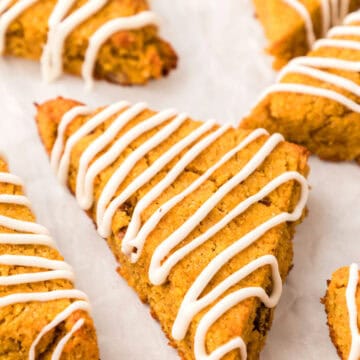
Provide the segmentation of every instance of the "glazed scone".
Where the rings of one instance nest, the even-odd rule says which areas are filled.
[[[0,5],[0,54],[22,57],[35,60],[41,59],[43,77],[48,81],[52,81],[61,75],[63,71],[82,76],[90,87],[94,77],[123,85],[145,84],[151,79],[156,79],[168,74],[177,65],[177,57],[171,46],[159,37],[157,28],[158,20],[157,15],[150,11],[146,0],[101,0],[97,1],[77,0],[4,0]]]
[[[6,360],[18,360],[53,359],[70,360],[81,359],[98,360],[99,356],[95,328],[89,313],[90,307],[86,295],[82,292],[74,288],[72,269],[63,259],[45,228],[35,222],[35,218],[31,210],[29,201],[23,194],[23,188],[21,180],[17,177],[9,173],[6,162],[0,156],[0,342],[0,358]]]
[[[75,101],[59,98],[37,106],[37,122],[40,135],[47,151],[51,156],[51,163],[61,182],[68,185],[77,198],[81,206],[95,222],[101,235],[105,237],[119,264],[118,271],[137,292],[142,301],[150,305],[152,315],[159,321],[170,342],[184,359],[206,359],[211,352],[213,359],[233,359],[258,359],[273,318],[273,310],[279,299],[282,284],[292,265],[293,252],[291,240],[297,223],[302,219],[308,192],[305,177],[308,171],[306,150],[296,145],[284,142],[280,135],[269,136],[265,130],[250,131],[232,128],[228,125],[218,127],[212,120],[202,124],[172,110],[158,112],[150,111],[145,103],[134,104],[120,102],[95,111]]]
[[[252,128],[263,127],[272,133],[279,132],[288,140],[305,146],[313,153],[324,159],[336,161],[360,161],[360,107],[359,103],[360,93],[360,26],[360,12],[354,12],[346,18],[344,25],[333,28],[328,34],[328,38],[317,41],[312,52],[305,57],[301,57],[293,60],[283,69],[276,84],[267,89],[249,115],[240,123],[243,128]]]
[[[357,264],[352,264],[351,266],[338,269],[332,276],[331,280],[328,283],[327,293],[323,301],[326,310],[331,338],[341,359],[346,360],[356,360],[360,359],[360,353],[359,330],[360,318],[358,314],[360,307],[360,298],[359,269]]]
[[[324,37],[329,28],[338,24],[350,12],[357,10],[360,6],[360,0],[327,0],[323,1],[319,0],[253,0],[255,8],[256,14],[263,26],[265,34],[269,42],[267,51],[276,58],[273,65],[275,69],[280,69],[289,61],[293,58],[305,55],[312,47],[315,39]]]

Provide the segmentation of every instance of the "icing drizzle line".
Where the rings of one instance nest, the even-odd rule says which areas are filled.
[[[292,73],[302,74],[307,76],[335,86],[347,91],[356,97],[360,97],[360,86],[356,83],[342,76],[333,74],[321,69],[333,69],[351,72],[360,72],[360,61],[354,61],[344,60],[332,57],[325,57],[307,56],[305,57],[299,57],[289,62],[278,75],[277,83],[269,87],[260,97],[258,103],[264,100],[269,95],[273,93],[283,92],[304,94],[327,98],[339,103],[354,112],[360,113],[360,105],[348,97],[335,90],[327,89],[320,87],[301,84],[281,82],[287,74]],[[360,10],[347,16],[344,22],[345,25],[335,27],[327,33],[329,37],[351,35],[360,37],[360,26],[350,25],[354,22],[360,21]],[[314,45],[314,50],[323,47],[347,48],[356,51],[360,51],[360,40],[348,40],[336,38],[325,38],[317,41]]]
[[[335,25],[337,25],[342,21],[349,11],[350,4],[350,0],[319,0],[321,4],[322,28],[322,36],[325,36],[328,30]],[[309,11],[303,3],[299,0],[283,0],[283,2],[294,9],[303,20],[305,28],[308,47],[311,49],[316,40],[316,36],[313,21],[311,15]]]
[[[29,360],[35,360],[36,352],[36,347],[43,337],[47,333],[64,321],[74,312],[80,310],[90,312],[90,307],[87,297],[83,292],[75,289],[67,290],[56,290],[45,292],[16,293],[0,297],[0,307],[3,307],[19,303],[34,302],[46,302],[61,299],[76,299],[41,330],[31,345],[28,356]],[[63,261],[47,259],[39,256],[7,255],[0,255],[0,265],[31,267],[46,269],[46,271],[28,273],[5,276],[0,276],[0,286],[7,286],[47,281],[58,279],[66,279],[73,282],[74,276],[72,269],[67,263]],[[55,248],[55,243],[49,235],[48,230],[42,226],[32,222],[19,220],[1,215],[0,218],[0,226],[16,231],[18,233],[4,233],[0,234],[0,244],[21,245],[42,245]],[[84,323],[84,319],[80,319],[74,326],[69,333],[62,338],[57,345],[51,359],[56,360],[60,359],[64,347],[74,333],[81,328]],[[30,208],[30,201],[24,196],[18,195],[0,194],[0,204],[10,204],[24,206]],[[12,184],[18,186],[23,186],[22,181],[16,176],[9,173],[0,172],[0,183]]]
[[[43,78],[48,82],[55,80],[63,73],[63,53],[66,39],[79,25],[93,16],[107,4],[110,0],[90,0],[70,14],[71,9],[75,4],[77,0],[58,0],[53,10],[48,22],[48,31],[47,42],[44,47],[41,62]],[[120,31],[138,29],[150,25],[158,25],[158,18],[155,13],[148,11],[144,11],[134,15],[113,19],[108,21],[97,29],[90,38],[82,67],[82,74],[87,88],[93,87],[93,75],[98,53],[106,41],[114,34]],[[12,22],[26,10],[40,0],[19,0],[11,6],[12,0],[3,0],[0,4],[0,54],[3,54],[5,50],[6,32]]]
[[[90,209],[94,203],[93,191],[95,178],[108,166],[115,161],[129,144],[146,132],[162,124],[162,128],[129,154],[108,180],[96,205],[96,221],[99,233],[105,237],[110,236],[112,219],[119,207],[142,186],[147,183],[172,160],[180,156],[177,162],[157,184],[142,197],[133,210],[133,214],[122,242],[122,251],[129,256],[132,262],[136,262],[140,257],[147,238],[164,216],[175,206],[201,186],[218,169],[252,142],[268,133],[263,129],[256,130],[251,133],[180,193],[174,196],[159,207],[145,223],[141,225],[141,213],[177,179],[188,165],[228,130],[232,126],[226,125],[214,129],[215,122],[211,120],[200,126],[174,144],[152,164],[135,178],[120,194],[116,196],[118,188],[139,160],[158,145],[163,142],[183,124],[187,117],[184,113],[179,115],[175,110],[165,110],[152,116],[119,135],[119,131],[127,124],[146,109],[147,105],[143,103],[131,105],[123,101],[109,106],[88,119],[68,138],[64,139],[67,126],[79,115],[89,115],[89,108],[75,107],[63,116],[51,156],[51,163],[61,182],[65,185],[69,173],[70,155],[76,143],[112,116],[114,120],[101,135],[94,140],[83,152],[80,158],[76,182],[76,196],[83,209]],[[186,245],[172,252],[198,225],[223,198],[233,189],[252,174],[284,139],[281,135],[276,134],[269,137],[254,156],[239,172],[226,182],[177,229],[156,248],[152,256],[149,271],[150,282],[154,285],[160,285],[164,283],[173,267],[192,251],[208,240],[254,204],[267,196],[273,191],[289,181],[297,181],[301,188],[301,198],[292,213],[281,213],[268,220],[245,235],[215,257],[205,268],[194,282],[184,298],[173,326],[172,335],[175,340],[183,340],[194,316],[215,301],[219,300],[201,320],[195,335],[194,351],[196,360],[212,360],[219,359],[231,350],[238,349],[245,360],[247,352],[245,342],[239,337],[233,339],[210,354],[206,350],[205,337],[208,330],[215,321],[231,308],[249,297],[257,297],[268,307],[273,307],[278,303],[282,290],[282,283],[276,258],[272,255],[265,255],[254,260],[230,276],[203,297],[199,298],[203,291],[215,275],[229,260],[252,244],[268,231],[281,223],[298,220],[302,215],[308,196],[308,187],[306,179],[297,172],[285,172],[268,183],[257,193],[244,200],[217,223]],[[253,272],[264,266],[271,266],[273,278],[273,290],[270,296],[262,288],[248,287],[229,294],[218,300],[226,291]]]
[[[357,264],[352,264],[349,268],[349,276],[348,285],[346,291],[346,299],[349,316],[349,323],[351,332],[352,340],[350,352],[347,360],[358,360],[360,356],[360,336],[358,328],[358,314],[356,300],[356,296],[357,288],[359,281],[359,268]]]

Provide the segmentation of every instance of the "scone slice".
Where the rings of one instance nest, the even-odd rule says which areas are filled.
[[[291,61],[280,73],[277,83],[266,90],[249,115],[241,122],[241,126],[247,128],[263,127],[271,132],[281,132],[287,140],[306,146],[311,152],[324,159],[336,161],[351,161],[360,159],[360,80],[359,76],[360,68],[360,11],[348,15],[342,26],[334,27],[328,34],[328,38],[317,41],[313,50],[305,57],[300,57]]]
[[[272,320],[273,310],[280,296],[282,284],[292,264],[292,240],[295,224],[301,220],[304,211],[308,188],[304,177],[307,173],[307,153],[303,148],[284,142],[280,135],[269,136],[265,130],[250,131],[215,125],[215,121],[200,123],[170,109],[157,113],[148,109],[145,103],[134,104],[120,102],[95,111],[75,101],[58,98],[38,106],[37,121],[39,132],[46,149],[51,156],[51,163],[61,182],[68,185],[82,207],[96,223],[99,233],[106,239],[119,264],[119,272],[136,291],[142,300],[150,305],[152,315],[159,321],[170,342],[184,359],[224,359],[258,358]]]
[[[359,265],[355,264],[338,269],[332,276],[331,280],[329,281],[326,295],[323,301],[326,310],[331,338],[341,359],[358,360],[360,356],[359,311],[360,307],[359,276]]]
[[[287,62],[296,57],[306,55],[308,51],[312,48],[316,39],[325,37],[327,32],[331,27],[339,24],[348,13],[357,10],[360,6],[360,0],[354,0],[347,1],[339,0],[334,1],[328,0],[321,1],[319,0],[253,0],[255,8],[256,14],[263,26],[265,34],[269,42],[267,51],[275,57],[274,68],[279,69],[283,67]]]
[[[105,79],[114,83],[126,85],[147,83],[150,79],[156,79],[168,74],[172,69],[176,67],[177,57],[172,47],[158,36],[158,16],[150,10],[146,0],[101,0],[97,1],[77,0],[3,0],[0,6],[0,54],[18,56],[41,61],[43,77],[47,81],[51,81],[60,76],[63,71],[82,76],[88,87],[92,87],[93,77]]]
[[[10,360],[33,359],[85,359],[98,360],[99,356],[95,328],[89,312],[90,308],[86,294],[74,288],[74,275],[70,266],[64,261],[48,231],[42,226],[36,223],[29,201],[24,195],[22,181],[16,176],[9,173],[4,157],[0,157],[0,295],[0,358]]]

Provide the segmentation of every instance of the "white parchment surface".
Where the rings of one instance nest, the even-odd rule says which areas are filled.
[[[40,102],[58,95],[76,98],[96,106],[123,99],[134,101],[146,101],[155,109],[175,107],[203,120],[215,118],[221,122],[238,120],[245,114],[263,89],[274,81],[275,74],[271,70],[271,60],[263,51],[265,43],[260,25],[255,19],[250,0],[152,0],[152,7],[163,17],[162,34],[173,43],[180,57],[179,68],[166,79],[154,82],[143,88],[125,88],[99,82],[92,93],[85,93],[81,79],[66,76],[50,86],[41,83],[39,64],[10,58],[0,61],[0,148],[6,152],[13,172],[23,177],[39,221],[50,229],[66,259],[76,270],[78,287],[90,294],[103,360],[145,360],[178,359],[176,353],[168,347],[158,325],[149,315],[148,310],[115,272],[116,264],[104,241],[98,236],[92,224],[65,189],[60,187],[50,169],[48,160],[38,138],[34,122],[34,101]],[[264,360],[313,359],[336,359],[336,354],[329,339],[324,310],[320,302],[326,288],[326,280],[336,268],[360,260],[360,168],[353,164],[330,164],[312,157],[310,181],[312,188],[309,204],[310,215],[299,228],[295,240],[295,266],[287,281],[265,349],[261,356]]]

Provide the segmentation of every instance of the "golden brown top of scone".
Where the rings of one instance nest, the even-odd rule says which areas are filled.
[[[147,237],[139,259],[136,263],[130,263],[128,256],[121,251],[122,241],[137,205],[144,196],[169,173],[189,147],[164,167],[149,181],[132,194],[116,211],[111,224],[111,234],[107,240],[121,266],[119,272],[137,292],[142,300],[150,304],[152,315],[158,319],[171,342],[185,359],[194,359],[194,338],[200,321],[212,306],[208,306],[195,316],[184,339],[176,342],[171,336],[171,330],[183,299],[190,287],[209,263],[227,248],[262,223],[284,211],[292,211],[298,202],[300,194],[300,185],[295,181],[286,182],[266,197],[252,206],[237,217],[215,235],[182,258],[172,269],[165,283],[156,287],[149,279],[148,272],[154,251],[221,187],[237,174],[262,147],[270,137],[264,133],[234,156],[216,171],[196,190],[187,196],[167,213]],[[255,194],[270,181],[287,171],[297,171],[303,175],[307,174],[307,151],[297,145],[281,142],[255,171],[226,195],[173,251],[180,249],[202,234],[231,211],[242,201]],[[210,328],[206,338],[206,348],[209,353],[236,336],[241,336],[247,345],[250,359],[257,357],[271,323],[271,312],[256,298],[249,298],[230,309]],[[261,255],[273,255],[277,257],[282,278],[288,273],[292,262],[292,249],[291,240],[294,230],[293,224],[284,223],[269,231],[250,246],[234,256],[229,262],[219,270],[202,294],[206,294],[236,271]],[[146,222],[160,206],[189,187],[211,167],[252,132],[247,130],[230,128],[189,164],[182,173],[141,214],[141,223]],[[64,114],[80,103],[75,101],[60,98],[38,105],[37,122],[40,135],[48,152],[52,150],[58,131],[58,126]],[[175,144],[203,124],[187,118],[177,130],[138,161],[118,188],[113,198],[117,196],[142,173]],[[96,207],[101,193],[108,181],[129,155],[169,124],[170,120],[140,136],[121,152],[114,161],[97,175],[94,182],[94,204],[87,212],[96,221]],[[113,124],[121,112],[110,118],[76,142],[71,152],[68,176],[68,185],[71,191],[75,192],[80,159],[83,152]],[[255,271],[223,294],[220,298],[249,286],[259,286],[271,293],[272,285],[271,268],[267,266]],[[157,113],[147,108],[123,127],[110,143],[92,160],[92,164],[122,138],[123,134]],[[88,116],[77,116],[65,130],[64,143],[102,109],[97,109]],[[223,357],[227,359],[239,359],[239,351],[234,351]],[[213,126],[210,132],[214,132],[219,126]]]

